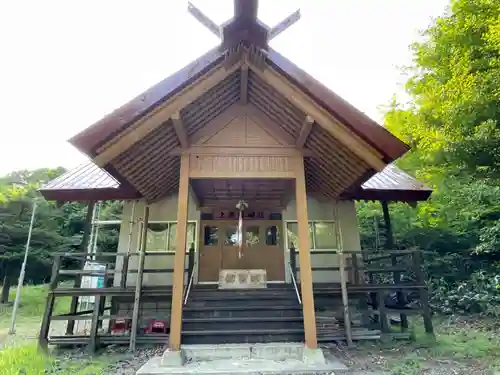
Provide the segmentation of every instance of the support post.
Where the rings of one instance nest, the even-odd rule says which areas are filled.
[[[149,206],[146,205],[142,224],[142,229],[141,242],[139,250],[140,252],[138,262],[138,268],[135,289],[134,299],[134,303],[131,327],[131,332],[129,348],[130,351],[135,351],[137,333],[139,325],[139,319],[140,301],[142,290],[143,277],[145,260],[147,239],[147,233],[149,218]]]
[[[80,252],[86,252],[90,238],[90,233],[92,226],[92,219],[95,203],[95,201],[89,201],[87,208],[84,231],[80,248]],[[69,315],[75,315],[78,308],[78,304],[79,296],[72,296],[71,303],[69,311]],[[73,335],[75,322],[74,320],[70,320],[67,324],[66,335]],[[74,284],[74,288],[80,288],[81,284],[81,275],[77,275]],[[87,258],[82,258],[79,265],[79,269],[83,269]]]
[[[181,155],[178,201],[178,205],[176,239],[176,245],[174,261],[173,283],[172,290],[171,315],[170,327],[169,346],[170,350],[179,352],[181,341],[182,313],[184,288],[185,266],[185,261],[187,242],[187,228],[189,193],[189,155]]]
[[[394,240],[389,209],[387,201],[381,201],[382,208],[383,210],[384,224],[386,232],[386,241],[385,245],[386,250],[394,250]],[[397,290],[396,295],[398,308],[403,308],[405,304],[405,298],[404,294],[402,290]],[[408,328],[408,319],[406,314],[403,311],[400,315],[401,323],[401,331],[406,331]],[[401,283],[401,273],[398,271],[393,271],[393,283],[396,285]],[[397,268],[398,264],[397,258],[394,254],[391,258],[391,263],[393,268]]]
[[[338,243],[339,253],[338,251],[339,259],[339,267],[341,290],[342,301],[344,313],[344,326],[346,338],[347,345],[350,346],[352,345],[352,335],[351,322],[349,310],[349,301],[348,296],[346,275],[345,264],[345,255],[343,252],[343,238],[342,229],[339,221],[338,204],[336,204],[336,210],[335,214],[337,226]]]
[[[304,322],[305,344],[309,349],[317,349],[317,337],[312,276],[312,272],[310,254],[309,229],[305,175],[304,166],[304,158],[301,156],[295,158],[295,180],[297,219],[298,224],[299,246],[300,281]]]
[[[434,336],[433,326],[429,304],[429,294],[427,285],[419,290],[420,297],[420,301],[422,308],[422,315],[423,317],[425,330],[428,335]],[[414,269],[417,281],[421,285],[426,284],[425,276],[423,271],[421,267],[422,263],[421,252],[417,249],[413,254]]]
[[[135,219],[135,211],[136,201],[134,200],[132,204],[131,213],[129,221],[128,242],[126,255],[122,259],[123,264],[121,274],[120,284],[120,288],[125,289],[127,284],[128,271],[128,267],[130,258],[131,249]]]
[[[53,263],[52,272],[46,303],[39,334],[39,346],[42,350],[47,351],[48,349],[48,338],[51,318],[55,300],[55,297],[53,291],[56,289],[58,281],[58,276],[61,263],[61,256],[56,256]]]
[[[189,280],[191,280],[192,275],[195,270],[194,271],[195,257],[195,248],[194,243],[191,243],[189,248],[188,255],[188,275],[187,279],[189,284]]]
[[[295,244],[292,243],[289,250],[290,262],[291,271],[296,281],[297,279],[297,266],[296,251]]]

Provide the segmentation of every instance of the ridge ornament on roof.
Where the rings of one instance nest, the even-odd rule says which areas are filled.
[[[192,15],[205,27],[221,40],[221,49],[224,50],[234,47],[240,44],[251,45],[267,50],[269,41],[276,37],[298,21],[301,17],[300,8],[296,11],[271,28],[258,19],[258,0],[236,0],[234,3],[234,16],[229,20],[220,25],[213,21],[189,1],[188,6],[188,12]]]

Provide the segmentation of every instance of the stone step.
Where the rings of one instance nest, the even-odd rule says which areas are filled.
[[[293,317],[239,317],[219,318],[217,317],[205,318],[183,319],[182,330],[191,331],[199,330],[203,331],[226,330],[237,330],[243,327],[247,330],[272,329],[303,329],[303,319],[301,316]]]

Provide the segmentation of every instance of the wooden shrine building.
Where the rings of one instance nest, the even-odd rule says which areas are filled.
[[[387,314],[398,311],[403,335],[407,330],[405,295],[416,293],[428,332],[432,332],[427,303],[427,293],[417,252],[390,249],[384,254],[361,250],[354,200],[414,202],[427,199],[432,191],[391,164],[409,150],[408,146],[267,45],[269,40],[298,19],[297,12],[275,28],[269,28],[257,19],[257,0],[235,0],[235,16],[220,28],[190,4],[190,11],[221,39],[222,44],[70,139],[70,143],[90,158],[89,162],[60,176],[40,189],[48,200],[89,202],[89,219],[94,202],[122,199],[124,207],[117,253],[75,254],[56,254],[47,307],[40,334],[40,344],[96,344],[157,342],[168,341],[170,348],[177,351],[182,343],[285,341],[304,341],[309,348],[316,348],[319,341],[369,339],[390,333]],[[69,314],[51,316],[55,297],[73,296]],[[113,335],[103,328],[102,321],[126,321],[127,335]],[[81,288],[81,277],[106,275],[104,288]],[[50,335],[50,320],[68,320],[66,336]],[[77,311],[78,296],[96,296],[93,311]],[[152,319],[168,321],[168,333],[148,331],[147,324]],[[57,285],[60,275],[77,276],[73,289]],[[75,332],[74,322],[85,319],[93,321],[88,332]],[[107,264],[104,271],[87,270],[83,264],[90,260]],[[80,268],[65,269],[64,257],[81,258]],[[370,309],[377,313],[375,328],[362,315]],[[400,310],[385,302],[393,292]],[[394,280],[377,282],[381,273],[389,274]]]

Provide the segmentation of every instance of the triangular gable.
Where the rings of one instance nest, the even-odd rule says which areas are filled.
[[[220,146],[226,146],[230,145],[237,146],[275,146],[286,145],[285,141],[279,140],[274,137],[267,131],[259,125],[247,114],[240,114],[225,125],[222,129],[218,130],[213,134],[200,142],[196,143],[199,145]]]

